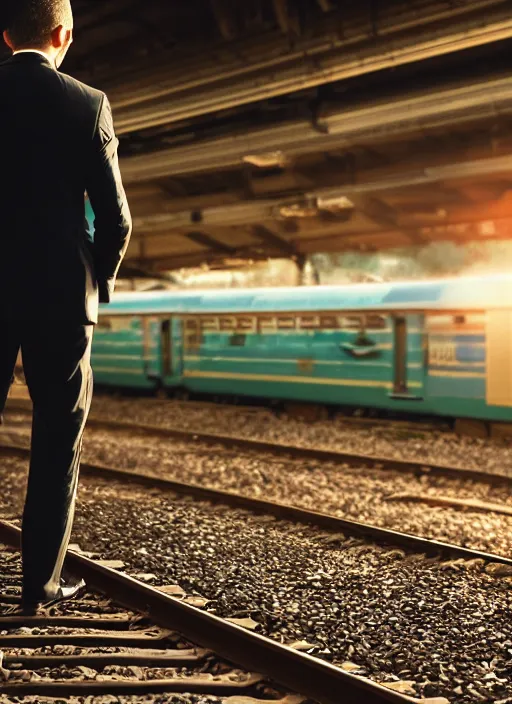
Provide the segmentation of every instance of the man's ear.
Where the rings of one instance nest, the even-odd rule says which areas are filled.
[[[14,51],[14,46],[11,40],[7,30],[6,29],[3,33],[3,39],[7,46],[13,51]]]
[[[57,49],[61,48],[66,45],[67,34],[68,30],[67,30],[61,25],[60,25],[54,29],[51,34],[51,42],[53,47]]]

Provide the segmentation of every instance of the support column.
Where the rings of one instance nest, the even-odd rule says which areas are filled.
[[[307,262],[307,255],[303,254],[299,254],[295,256],[295,261],[297,269],[297,285],[300,286],[305,285],[305,270]]]

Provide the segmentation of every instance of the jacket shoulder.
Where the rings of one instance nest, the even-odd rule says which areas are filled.
[[[103,92],[84,83],[62,72],[58,72],[58,75],[65,84],[67,89],[76,96],[82,96],[82,98],[98,109],[101,107],[106,97]]]

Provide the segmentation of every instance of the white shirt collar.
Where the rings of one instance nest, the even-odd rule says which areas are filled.
[[[54,61],[48,54],[43,51],[35,49],[25,49],[23,50],[13,51],[13,56],[24,53],[35,53],[39,54],[45,58],[50,62],[52,66],[55,66]]]

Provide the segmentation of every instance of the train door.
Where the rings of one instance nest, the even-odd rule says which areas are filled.
[[[161,373],[160,368],[158,344],[160,333],[160,323],[158,318],[154,316],[142,316],[138,322],[141,326],[143,349],[144,370],[146,378],[153,382],[158,382]]]
[[[392,318],[393,330],[393,365],[392,396],[404,399],[419,400],[423,398],[425,379],[425,332],[424,327],[425,321],[423,315],[398,315]]]
[[[407,322],[405,317],[395,317],[393,322],[394,326],[394,369],[393,390],[394,394],[406,394],[408,390],[407,383]]]
[[[181,379],[182,364],[181,349],[181,322],[175,318],[168,318],[161,321],[160,328],[160,342],[161,374],[162,382],[165,387],[172,387],[178,385]]]
[[[162,376],[164,379],[172,376],[172,319],[166,319],[161,322],[161,352]]]
[[[183,322],[181,318],[173,316],[171,326],[172,356],[172,362],[173,378],[175,379],[175,383],[180,383],[183,373]]]

